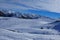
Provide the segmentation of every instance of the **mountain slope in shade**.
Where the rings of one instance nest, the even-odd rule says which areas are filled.
[[[60,31],[60,20],[57,20],[51,23],[49,23],[55,25],[53,28],[59,31]]]

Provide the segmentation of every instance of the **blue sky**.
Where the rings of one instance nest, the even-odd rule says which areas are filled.
[[[38,14],[49,17],[54,18],[60,18],[60,8],[59,4],[60,6],[60,1],[58,0],[0,0],[0,8],[6,9],[10,9],[18,11],[25,13],[33,13]]]

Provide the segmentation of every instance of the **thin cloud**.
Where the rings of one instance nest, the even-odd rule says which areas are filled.
[[[25,9],[29,10],[27,9],[34,9],[32,10],[36,9],[39,10],[37,9],[41,10],[45,10],[53,12],[57,12],[60,13],[60,6],[59,8],[60,3],[59,0],[8,0],[10,1],[6,0],[1,0],[0,3],[0,5],[2,5],[1,2],[4,3],[6,3],[12,6],[12,3],[14,8],[14,5],[22,7],[21,6],[23,7],[19,9],[21,9],[25,10]],[[3,6],[6,7],[8,6]],[[16,8],[18,8],[17,6]]]

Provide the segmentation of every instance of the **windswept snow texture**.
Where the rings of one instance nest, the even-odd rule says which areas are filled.
[[[59,34],[60,32],[54,29],[51,29],[52,28],[56,25],[50,23],[53,23],[55,20],[53,20],[51,19],[51,20],[48,20],[48,18],[44,19],[44,18],[40,18],[40,19],[19,19],[19,18],[15,18],[15,17],[0,17],[0,40],[60,40],[60,35]],[[50,29],[49,29],[50,28]]]

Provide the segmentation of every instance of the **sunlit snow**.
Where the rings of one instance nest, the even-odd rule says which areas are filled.
[[[48,27],[49,25],[47,25],[48,23],[52,23],[53,21],[46,21],[46,20],[42,20],[42,19],[19,19],[19,18],[13,18],[13,17],[0,17],[0,40],[60,40],[59,32],[56,30],[55,29],[49,29],[47,27],[44,27],[45,26],[47,25]],[[40,28],[43,27],[43,29]],[[46,24],[46,25],[45,24]]]

